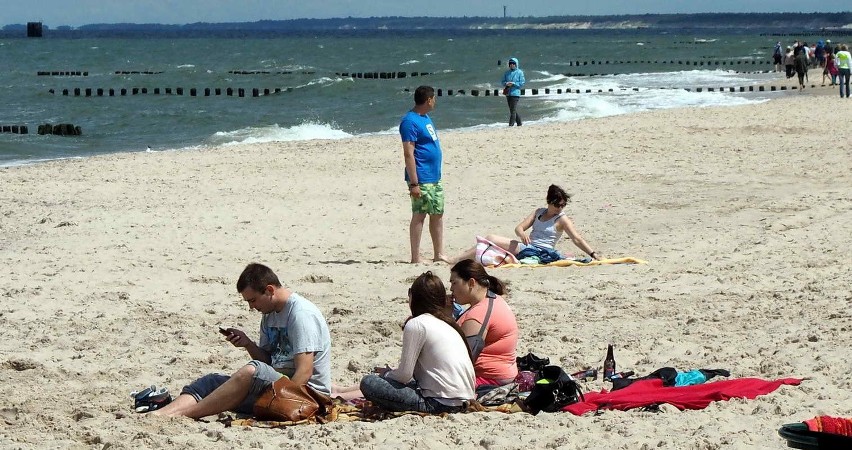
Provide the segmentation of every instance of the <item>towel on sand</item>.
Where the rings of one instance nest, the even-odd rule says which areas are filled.
[[[579,415],[600,409],[610,409],[625,410],[665,403],[670,404],[682,410],[689,409],[702,409],[715,401],[724,401],[733,398],[745,398],[750,399],[772,392],[782,385],[799,385],[802,379],[786,378],[773,381],[752,378],[740,378],[695,385],[676,387],[665,387],[661,379],[649,379],[636,382],[623,389],[611,392],[603,391],[597,393],[591,392],[584,394],[584,401],[565,406],[563,410]]]

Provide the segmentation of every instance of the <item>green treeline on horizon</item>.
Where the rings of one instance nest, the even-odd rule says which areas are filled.
[[[595,16],[587,15],[573,16],[519,17],[391,17],[267,20],[252,22],[209,23],[203,22],[179,25],[122,23],[106,24],[90,24],[77,27],[64,26],[44,27],[44,31],[79,32],[155,32],[230,31],[239,30],[243,31],[274,32],[324,30],[442,30],[505,29],[570,29],[578,23],[589,29],[658,29],[691,28],[776,30],[807,30],[844,28],[852,23],[852,12],[820,13],[782,13],[722,13],[617,15]],[[2,31],[11,32],[26,30],[26,24],[11,24],[3,26]]]

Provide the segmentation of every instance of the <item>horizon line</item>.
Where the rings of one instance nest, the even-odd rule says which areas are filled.
[[[393,16],[356,16],[313,18],[306,17],[283,19],[268,19],[212,22],[202,21],[178,23],[158,22],[95,22],[78,25],[48,25],[48,27],[65,27],[76,28],[94,25],[146,25],[179,26],[205,24],[221,25],[226,24],[248,24],[266,22],[315,21],[352,20],[408,19],[412,20],[421,19],[459,19],[464,20],[485,19],[501,21],[532,19],[565,18],[593,18],[620,17],[667,16],[725,15],[749,15],[753,14],[774,15],[787,15],[852,14],[852,9],[847,11],[825,12],[786,11],[782,12],[771,11],[767,12],[760,11],[746,12],[703,12],[681,13],[661,13],[657,12],[617,14],[594,14],[531,16]],[[42,20],[33,20],[22,23],[8,23],[1,27],[21,25],[25,27],[27,23],[46,23]]]

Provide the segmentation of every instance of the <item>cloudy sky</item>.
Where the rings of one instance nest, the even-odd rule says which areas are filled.
[[[835,12],[852,10],[852,2],[836,0],[803,1],[799,0],[596,0],[526,0],[522,1],[492,0],[237,0],[0,0],[0,25],[40,21],[51,27],[66,25],[76,26],[94,23],[152,23],[179,24],[199,22],[232,22],[310,18],[395,16],[482,16],[497,17],[503,15],[503,5],[508,5],[508,16],[593,15],[618,14],[719,12]]]

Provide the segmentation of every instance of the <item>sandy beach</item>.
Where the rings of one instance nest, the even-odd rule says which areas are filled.
[[[113,155],[0,169],[0,330],[0,448],[422,448],[532,449],[539,448],[686,449],[783,448],[777,427],[821,415],[852,416],[852,376],[849,343],[852,332],[852,152],[845,128],[852,119],[852,102],[835,96],[788,94],[762,104],[721,108],[675,109],[581,121],[452,133],[435,117],[445,155],[446,247],[451,254],[471,246],[476,234],[511,234],[516,223],[543,203],[547,185],[557,183],[575,196],[566,210],[591,246],[608,257],[633,256],[649,264],[535,269],[494,269],[491,273],[509,282],[509,300],[520,326],[519,356],[533,351],[570,371],[601,363],[610,342],[620,369],[646,374],[661,367],[729,369],[733,377],[809,377],[799,386],[784,386],[762,398],[714,403],[704,410],[682,412],[666,407],[661,413],[607,411],[600,415],[473,413],[442,418],[409,416],[377,423],[337,423],[274,429],[228,428],[214,420],[167,419],[134,414],[128,392],[154,383],[174,391],[206,372],[232,373],[248,360],[246,353],[223,341],[215,326],[237,326],[256,336],[260,315],[248,310],[234,288],[237,276],[248,261],[269,264],[287,285],[314,302],[327,317],[333,340],[333,380],[341,385],[356,382],[373,367],[398,362],[409,282],[428,269],[448,280],[450,267],[440,264],[407,265],[409,208],[398,135],[238,146],[214,149]],[[593,391],[611,387],[599,379],[582,386]],[[424,232],[424,257],[431,258],[431,244]],[[564,238],[560,250],[578,253]]]

